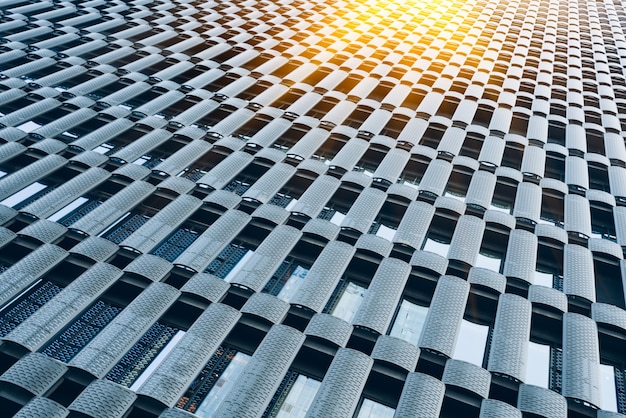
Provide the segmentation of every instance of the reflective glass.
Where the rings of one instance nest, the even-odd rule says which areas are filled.
[[[417,346],[428,310],[428,308],[414,304],[405,300],[403,300],[389,335],[402,339],[411,343]]]
[[[349,322],[351,322],[362,302],[367,289],[350,282],[344,291],[338,303],[331,313],[332,315]]]
[[[300,375],[297,378],[280,408],[275,418],[304,418],[314,399],[321,384],[319,381]]]
[[[460,329],[454,352],[452,357],[458,360],[462,360],[476,365],[482,367],[487,339],[489,330],[489,327],[477,324],[466,320],[462,320]]]

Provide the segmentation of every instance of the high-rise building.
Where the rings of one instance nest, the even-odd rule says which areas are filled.
[[[311,0],[67,0],[0,0],[0,416],[27,418],[309,417],[314,418],[475,417],[618,418],[626,415],[626,262],[626,5],[618,0]]]

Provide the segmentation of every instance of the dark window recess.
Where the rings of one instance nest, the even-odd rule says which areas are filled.
[[[284,94],[272,103],[271,106],[282,110],[286,109],[293,104],[299,99],[300,99],[305,92],[301,90],[290,90]]]
[[[372,113],[373,109],[366,107],[358,107],[344,120],[343,124],[358,130],[363,123]]]
[[[200,88],[202,88],[211,92],[216,92],[220,90],[236,80],[240,78],[240,75],[233,73],[226,73],[226,74],[210,83]]]
[[[460,99],[454,97],[450,97],[445,99],[440,106],[436,113],[437,115],[446,117],[448,118],[452,118],[460,102]]]
[[[70,324],[62,333],[42,349],[41,352],[46,355],[61,361],[67,363],[121,312],[122,308],[113,305],[98,299],[98,301],[93,305],[77,319]]]
[[[171,104],[167,107],[159,112],[160,114],[164,116],[168,119],[178,115],[190,108],[196,104],[201,102],[203,100],[199,97],[195,96],[186,96]]]
[[[281,135],[272,145],[272,147],[280,150],[286,152],[294,146],[303,137],[307,134],[310,128],[309,126],[300,124],[295,124]]]
[[[179,176],[186,178],[192,181],[197,181],[201,178],[211,169],[224,159],[227,155],[217,152],[214,148],[199,159],[180,173],[179,172]]]
[[[323,161],[328,161],[335,157],[337,154],[346,143],[349,139],[349,137],[339,134],[331,134],[321,147],[316,150],[312,158]]]
[[[614,220],[613,212],[611,207],[607,205],[601,205],[596,202],[592,202],[590,207],[591,219],[592,233],[600,236],[601,238],[616,241],[616,230]]]
[[[218,277],[224,279],[251,249],[244,243],[240,241],[235,241],[223,250],[220,253],[209,265],[205,270],[205,272],[213,274]]]
[[[523,146],[515,143],[510,142],[506,144],[501,163],[500,165],[504,167],[509,167],[519,171],[521,167],[522,160],[523,154]]]
[[[177,332],[177,328],[168,326],[160,322],[156,322],[140,339],[122,358],[111,370],[106,376],[106,379],[127,387],[130,387],[142,373],[158,355],[161,351],[171,340]]]
[[[554,391],[560,394],[562,386],[562,378],[563,358],[562,349],[557,347],[551,346],[550,349],[550,368],[549,385],[549,389]]]
[[[392,117],[379,133],[381,135],[385,135],[390,137],[394,139],[397,139],[402,131],[410,120],[410,118],[404,115],[394,114]]]
[[[172,262],[188,247],[197,239],[200,233],[189,228],[179,228],[153,250],[152,249],[151,254],[156,255],[168,261]]]
[[[589,162],[588,165],[589,188],[599,190],[610,193],[610,187],[609,178],[608,174],[607,167],[600,164],[596,164]]]
[[[286,374],[272,398],[269,404],[263,414],[261,418],[272,418],[276,417],[282,404],[283,404],[295,382],[299,375],[298,373],[290,369]]]
[[[272,86],[272,84],[266,81],[259,81],[242,92],[235,96],[244,100],[251,101],[253,102],[256,97],[266,90]]]
[[[241,196],[270,168],[263,165],[253,163],[250,164],[243,170],[227,185],[223,189]]]
[[[51,86],[63,89],[69,89],[83,83],[88,81],[98,76],[98,74],[93,73],[89,71],[68,79],[58,81],[58,84]]]
[[[247,122],[233,133],[233,137],[234,136],[245,141],[249,140],[255,135],[262,129],[272,121],[272,119],[264,115],[262,115],[253,118]]]
[[[446,127],[442,125],[432,125],[427,128],[419,142],[419,144],[435,149],[437,149],[446,129]]]
[[[548,152],[546,155],[545,169],[544,173],[544,177],[548,178],[552,178],[561,181],[565,181],[565,157],[560,154]]]
[[[359,76],[348,76],[340,83],[333,90],[341,92],[345,94],[349,94],[350,92],[363,78]]]
[[[413,155],[409,160],[405,166],[397,182],[400,183],[404,183],[417,186],[420,182],[427,168],[430,161],[425,159],[425,157],[417,155]]]
[[[184,54],[191,56],[199,53],[207,49],[216,44],[214,41],[206,41],[208,42],[203,42],[187,49],[181,52]]]
[[[479,105],[477,110],[474,116],[472,123],[480,126],[487,127],[489,126],[494,110],[493,108],[486,106]]]
[[[552,223],[562,228],[564,227],[564,203],[562,195],[554,196],[546,193],[544,188],[544,193],[542,199],[540,217],[543,220]]]
[[[509,133],[514,134],[525,136],[527,132],[528,128],[529,120],[528,116],[523,114],[519,114],[515,113],[513,116],[509,129]]]
[[[25,80],[36,80],[66,68],[66,67],[60,64],[56,64],[54,65],[48,65],[44,67],[41,67],[38,69],[22,75],[21,74],[20,79]]]
[[[96,101],[111,94],[116,92],[126,87],[132,83],[129,79],[121,79],[120,80],[110,83],[104,86],[99,89],[94,91],[87,94],[87,98],[88,97]]]
[[[284,260],[263,289],[262,292],[277,296],[290,278],[294,271],[299,267],[309,270],[311,266],[292,257],[289,257]]]
[[[32,315],[50,300],[60,292],[63,288],[47,280],[42,280],[37,283],[17,300],[4,307],[0,312],[0,338],[5,336]],[[0,272],[4,270],[0,268]]]
[[[460,156],[466,156],[471,158],[477,161],[479,156],[483,145],[484,140],[484,136],[477,133],[469,132],[466,137],[459,153]]]
[[[394,84],[382,82],[376,87],[371,91],[367,97],[367,99],[371,99],[377,101],[382,101],[392,89],[394,86]]]
[[[19,98],[0,105],[0,115],[6,115],[19,109],[24,108],[34,103],[39,100],[33,95],[28,95],[25,97]]]
[[[626,414],[626,371],[622,368],[615,368],[615,380],[617,396],[617,408],[618,412],[622,414]]]
[[[317,69],[304,79],[302,82],[308,84],[312,86],[315,86],[328,75],[332,72],[332,70],[328,68],[322,67]]]
[[[274,57],[273,55],[265,53],[260,54],[260,55],[245,63],[242,67],[249,71],[253,71],[260,66]]]
[[[194,123],[196,125],[208,130],[213,126],[227,117],[237,109],[233,107],[229,106],[220,105],[218,108],[203,117],[199,120]]]
[[[50,193],[60,184],[56,182],[48,182],[39,180],[39,183],[44,184],[46,187],[22,201],[13,206],[14,209],[19,211],[37,200]]]
[[[313,117],[317,119],[323,120],[324,118],[339,101],[339,100],[334,98],[328,97],[322,99],[306,113],[306,117],[307,116]]]
[[[102,235],[106,239],[116,244],[120,243],[138,229],[152,217],[145,213],[133,213],[131,212],[122,219],[120,225]]]
[[[373,174],[389,150],[389,149],[379,145],[371,145],[369,149],[365,153],[353,168],[353,171],[365,172]]]
[[[282,78],[286,76],[296,69],[303,65],[303,63],[299,61],[294,61],[292,60],[283,65],[270,74],[276,76],[280,78]]]
[[[190,80],[210,70],[205,66],[198,65],[193,67],[178,75],[172,78],[171,81],[180,84],[184,84]]]
[[[553,122],[549,122],[548,130],[548,134],[547,143],[553,143],[564,146],[566,145],[565,142],[566,130],[564,125],[559,123]]]
[[[597,259],[597,254],[594,257],[594,270],[596,294],[596,301],[600,303],[606,303],[625,309],[626,307],[624,296],[624,287],[621,278],[619,265],[611,261],[601,260]]]
[[[204,399],[231,362],[233,358],[237,353],[237,350],[227,346],[220,346],[209,360],[206,365],[191,384],[188,389],[178,402],[176,407],[193,413],[200,405]]]
[[[164,94],[167,90],[159,87],[155,87],[131,98],[121,104],[133,108],[140,106],[147,103]]]
[[[334,194],[317,217],[318,218],[330,221],[336,213],[346,214],[352,205],[356,200],[360,191],[344,189],[344,187],[340,187]]]
[[[56,222],[68,227],[79,220],[102,204],[103,202],[99,200],[89,200],[73,211]]]

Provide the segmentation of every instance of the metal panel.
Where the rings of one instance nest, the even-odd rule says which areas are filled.
[[[622,330],[626,331],[626,311],[616,306],[602,303],[594,303],[591,307],[591,318],[599,324],[604,324],[621,328]]]
[[[216,302],[220,301],[230,288],[230,284],[219,278],[207,273],[197,273],[189,279],[181,289],[181,292],[188,293],[198,296],[210,302]]]
[[[485,222],[481,219],[470,215],[462,215],[458,221],[451,240],[447,258],[451,260],[459,260],[470,265],[474,265],[481,245],[485,226]]]
[[[236,382],[237,390],[229,393],[215,413],[215,416],[227,418],[255,418],[261,416],[268,405],[304,341],[305,337],[300,331],[285,325],[274,325],[259,346]]]
[[[568,232],[572,232],[585,235],[588,237],[591,235],[591,215],[589,201],[583,197],[573,194],[569,194],[564,197],[564,216],[565,230]]]
[[[469,285],[466,281],[454,276],[441,276],[438,281],[423,327],[418,346],[436,351],[448,357],[452,357],[461,323],[464,313],[469,291]]]
[[[399,225],[396,233],[393,239],[394,243],[402,244],[414,248],[419,248],[424,240],[433,216],[435,212],[435,207],[424,202],[412,201],[409,205]]]
[[[474,284],[486,287],[494,290],[499,293],[504,293],[506,286],[506,278],[505,276],[494,271],[489,269],[478,267],[472,267],[469,272],[468,279],[467,279],[470,284]]]
[[[368,328],[380,334],[384,334],[390,324],[405,285],[408,279],[411,269],[409,264],[400,260],[392,258],[384,258],[380,264],[368,288],[363,301],[352,322],[354,325]]]
[[[372,359],[391,363],[409,372],[414,371],[417,365],[420,351],[416,346],[404,340],[398,338],[385,335],[381,335],[377,340],[371,355]]]
[[[358,351],[347,348],[339,348],[330,366],[305,418],[324,418],[328,417],[347,418],[352,417],[374,361],[368,356]]]
[[[274,324],[280,323],[285,317],[290,307],[288,303],[272,295],[265,293],[254,293],[248,300],[240,310],[242,313],[256,316],[264,319]]]
[[[490,207],[496,184],[497,178],[494,174],[487,171],[479,170],[473,173],[467,192],[465,203],[468,205],[478,205],[486,209]]]
[[[501,294],[499,298],[488,365],[487,369],[491,372],[503,374],[523,382],[526,376],[528,344],[531,324],[531,304],[527,299],[511,294]]]
[[[545,168],[545,149],[534,146],[527,146],[524,151],[520,173],[525,174],[529,174],[534,176],[543,177]]]
[[[168,407],[173,407],[196,376],[201,370],[226,336],[232,329],[242,314],[230,306],[214,303],[209,306],[192,325],[183,337],[172,350],[170,354],[157,368],[141,387],[137,390],[137,394],[149,397]]]
[[[64,226],[52,221],[42,219],[34,222],[21,230],[19,235],[27,236],[37,240],[43,243],[51,243],[53,242],[65,234],[68,230]]]
[[[196,140],[191,142],[170,156],[164,161],[157,165],[155,169],[173,176],[182,171],[183,168],[189,165],[209,150],[213,146],[205,141],[200,140]]]
[[[541,187],[533,183],[523,182],[518,185],[513,211],[513,216],[517,218],[524,218],[535,222],[539,221],[541,210],[541,206],[542,192]]]
[[[273,166],[250,187],[241,197],[246,198],[253,199],[262,203],[266,203],[281,189],[283,185],[287,183],[296,172],[296,168],[290,165],[283,163],[279,163]]]
[[[239,151],[235,151],[223,160],[201,178],[196,183],[209,185],[215,189],[221,189],[229,183],[243,167],[247,166],[253,159],[252,155]]]
[[[481,406],[479,418],[522,418],[522,412],[518,409],[504,402],[493,399],[483,399]]]
[[[584,189],[589,189],[589,182],[588,175],[587,164],[585,160],[581,158],[573,156],[567,156],[565,159],[565,184],[572,185],[580,187]]]
[[[301,213],[310,217],[316,217],[341,184],[340,180],[330,176],[322,175],[315,180],[306,190],[291,210],[292,212]]]
[[[336,166],[348,171],[350,171],[368,149],[369,143],[364,139],[353,137],[345,144],[330,162],[330,167]]]
[[[134,392],[115,383],[105,380],[95,380],[68,406],[68,410],[78,412],[94,418],[122,418],[126,413],[137,397]]]
[[[353,330],[353,326],[343,320],[328,314],[318,313],[313,316],[309,322],[304,332],[308,336],[310,336],[323,339],[332,343],[339,347],[343,347],[347,344]]]
[[[505,276],[518,278],[528,283],[534,283],[534,278],[537,256],[537,249],[538,243],[537,236],[527,231],[517,229],[510,231],[503,273]]]
[[[48,155],[5,177],[0,180],[0,199],[4,199],[22,189],[28,185],[44,177],[64,165],[68,160],[58,155]]]
[[[443,384],[460,387],[478,395],[483,398],[488,398],[491,380],[491,374],[486,370],[471,363],[459,360],[449,359],[446,363],[442,378]]]
[[[407,376],[396,410],[394,417],[398,418],[405,417],[413,417],[436,418],[440,417],[440,410],[442,405],[445,392],[445,386],[443,382],[429,375],[417,372],[411,372]]]
[[[43,354],[37,353],[29,353],[14,364],[5,372],[0,377],[0,382],[10,383],[23,389],[36,396],[41,396],[49,389],[64,375],[68,368],[62,363]]]
[[[14,415],[14,418],[64,418],[68,416],[69,412],[66,408],[54,401],[43,397],[35,397],[28,402],[23,408]]]
[[[442,195],[444,191],[453,167],[449,162],[442,160],[433,160],[428,166],[420,183],[419,187],[420,191],[427,191],[433,193],[438,196]]]
[[[386,193],[378,189],[372,188],[365,188],[359,195],[346,215],[340,226],[343,228],[349,228],[354,229],[362,233],[367,233],[367,232],[379,211],[383,205],[387,196]]]
[[[582,297],[594,303],[596,299],[593,259],[592,253],[587,249],[581,246],[572,244],[568,244],[564,246],[564,292],[568,295],[572,295]]]
[[[563,313],[563,361],[562,392],[563,396],[588,402],[596,406],[600,405],[599,342],[596,322],[591,319],[576,313]]]
[[[125,146],[118,151],[114,152],[111,156],[122,160],[126,162],[132,162],[147,154],[152,150],[163,144],[172,137],[172,133],[166,131],[161,129],[156,129],[140,137],[131,143]]]

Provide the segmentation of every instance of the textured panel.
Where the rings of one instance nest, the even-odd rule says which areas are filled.
[[[66,257],[67,252],[61,248],[50,244],[44,244],[20,260],[0,275],[0,305],[4,304],[21,291],[31,284],[38,278],[53,268]]]
[[[180,294],[178,290],[164,283],[153,283],[135,299],[99,334],[71,360],[70,365],[87,371],[98,378],[102,378],[124,355],[127,351],[170,306]]]
[[[542,192],[541,187],[532,183],[524,182],[518,185],[517,190],[513,212],[513,216],[517,218],[524,218],[538,223],[540,217]]]
[[[318,218],[309,220],[302,230],[303,233],[311,234],[316,235],[321,237],[327,241],[334,240],[338,235],[340,231],[340,227],[330,222],[330,221]]]
[[[384,334],[388,327],[396,310],[397,305],[411,270],[410,265],[400,260],[392,258],[387,258],[382,261],[369,286],[363,301],[352,322],[355,325],[362,326],[373,330],[380,334]]]
[[[111,382],[104,380],[95,380],[69,405],[68,410],[82,413],[94,418],[122,418],[135,400],[136,396],[131,390]]]
[[[296,293],[290,302],[307,307],[316,312],[321,311],[332,294],[344,271],[348,265],[355,251],[354,247],[342,242],[334,241],[327,244],[307,274],[307,278],[302,285],[298,293]]]
[[[527,366],[526,362],[531,322],[531,303],[527,300],[514,294],[502,294],[499,298],[488,365],[488,371],[504,374],[520,381],[524,381]]]
[[[489,172],[480,170],[473,173],[467,192],[465,202],[469,205],[478,205],[484,208],[489,208],[491,203],[496,184],[497,177]]]
[[[522,418],[522,412],[516,408],[506,403],[497,400],[489,399],[483,399],[481,406],[479,418]]]
[[[431,270],[440,274],[444,274],[447,268],[448,264],[448,259],[434,253],[426,251],[416,251],[411,258],[410,264],[413,266],[425,268]]]
[[[215,416],[238,418],[253,418],[261,415],[271,400],[274,393],[278,387],[305,339],[305,335],[291,327],[283,325],[275,325],[270,330],[253,355],[242,374],[235,384],[238,390],[230,392],[215,413]]]
[[[67,230],[65,227],[55,222],[42,219],[31,224],[20,231],[19,235],[24,235],[35,239],[43,243],[51,243],[62,236]]]
[[[236,310],[228,306],[217,303],[209,306],[187,331],[185,335],[173,349],[171,353],[138,390],[137,393],[150,397],[169,407],[174,406],[188,386],[202,369],[207,361],[236,323],[241,314]]]
[[[364,234],[359,237],[354,247],[358,250],[362,250],[371,252],[379,255],[383,257],[388,257],[391,252],[393,248],[392,243],[385,238],[377,236],[373,234]]]
[[[251,162],[253,158],[250,154],[238,151],[230,154],[230,155],[197,181],[196,183],[205,184],[215,189],[221,189],[229,183],[236,175],[240,170]]]
[[[593,260],[592,253],[587,249],[578,245],[568,244],[564,246],[564,292],[569,295],[580,296],[592,302],[596,299]]]
[[[394,364],[410,372],[414,371],[416,367],[420,350],[414,345],[401,339],[385,335],[381,335],[377,340],[371,355],[374,360],[380,360]]]
[[[370,357],[360,352],[347,348],[340,348],[333,360],[306,416],[307,418],[344,417],[349,418],[353,414],[373,363]]]
[[[448,259],[455,260],[459,260],[471,265],[475,264],[476,260],[482,241],[482,237],[484,232],[485,224],[483,220],[474,216],[464,215],[459,218],[450,243],[450,247],[448,253]]]
[[[451,357],[455,346],[457,337],[460,327],[460,322],[463,317],[469,291],[469,284],[462,279],[452,276],[441,276],[438,281],[426,318],[418,346],[422,348],[427,348]]]
[[[200,207],[202,202],[197,198],[190,195],[181,195],[173,201],[151,218],[129,237],[120,243],[121,246],[129,247],[141,252],[145,253],[151,250],[164,239],[189,216]]]
[[[171,263],[157,256],[148,254],[142,254],[133,260],[128,266],[124,268],[125,272],[137,274],[155,282],[162,280],[173,267]]]
[[[0,377],[0,381],[11,383],[24,389],[35,395],[43,395],[58,379],[62,377],[67,370],[66,366],[56,360],[42,354],[36,353],[29,353],[12,366],[3,374]]]
[[[265,319],[275,324],[281,322],[286,315],[290,307],[288,303],[272,295],[264,293],[254,293],[248,300],[240,310],[243,313],[251,314]]]
[[[512,230],[509,235],[508,245],[503,274],[508,277],[513,277],[518,278],[528,283],[533,283],[537,256],[537,249],[538,241],[536,235],[524,230]]]
[[[585,401],[597,406],[600,402],[599,349],[597,326],[593,320],[575,313],[565,313],[563,317],[563,383],[562,392],[563,396]]]
[[[458,386],[476,394],[483,398],[488,397],[491,380],[491,374],[486,370],[473,364],[463,361],[451,359],[446,362],[442,379],[443,383],[447,385]]]
[[[439,417],[445,391],[445,384],[438,379],[418,372],[411,372],[407,376],[396,410],[395,416],[400,417],[414,417],[435,418]]]
[[[394,184],[400,176],[403,169],[410,157],[410,153],[404,150],[396,148],[389,150],[374,173],[373,178],[381,178]]]
[[[248,198],[253,199],[262,203],[267,203],[281,188],[293,175],[296,171],[295,167],[282,163],[278,163],[272,167],[241,196],[244,198]]]
[[[19,170],[12,174],[0,179],[0,199],[4,199],[9,196],[57,169],[67,162],[66,158],[56,155],[49,155]]]
[[[174,260],[174,264],[182,265],[196,271],[203,271],[210,263],[246,225],[250,219],[250,216],[243,212],[234,210],[227,212],[217,220],[194,241],[178,258]]]
[[[435,211],[434,207],[424,202],[413,201],[409,205],[399,225],[396,233],[393,239],[394,243],[406,245],[412,248],[419,248],[424,240]]]
[[[68,417],[69,411],[61,405],[47,398],[35,397],[26,404],[13,418],[63,418]]]
[[[438,196],[442,195],[445,189],[447,182],[452,170],[452,166],[449,162],[442,160],[434,160],[429,164],[420,184],[420,191],[425,191],[430,192]]]
[[[471,267],[468,277],[468,283],[473,284],[484,286],[492,289],[500,293],[504,293],[506,286],[506,278],[505,276],[494,271],[489,269],[477,267]]]
[[[522,384],[519,386],[518,407],[522,412],[533,414],[537,416],[548,418],[567,418],[567,403],[564,397],[553,391],[537,386]]]
[[[226,293],[230,287],[229,283],[213,275],[205,273],[197,273],[189,279],[181,289],[182,293],[190,293],[201,297],[211,302],[218,302]]]
[[[591,235],[591,217],[589,205],[589,201],[583,197],[577,195],[569,194],[564,197],[564,216],[565,228],[567,232],[571,232],[583,234],[587,237]]]
[[[185,146],[169,157],[164,161],[156,166],[156,170],[171,175],[175,175],[181,171],[181,167],[186,167],[194,161],[200,156],[207,152],[211,147],[211,145],[205,141],[199,140],[195,140]]]
[[[110,241],[100,237],[90,236],[85,239],[73,247],[70,252],[72,254],[79,254],[96,262],[103,262],[109,259],[114,254],[118,251],[118,246]]]
[[[626,311],[616,306],[602,303],[594,303],[591,307],[591,311],[592,317],[597,323],[601,323],[621,328],[621,329],[626,330]]]
[[[123,274],[120,270],[108,264],[97,263],[70,284],[56,296],[5,337],[5,339],[15,342],[32,351],[36,351],[50,338],[63,328],[68,321],[84,309]]]
[[[291,210],[292,212],[301,213],[310,217],[316,217],[338,188],[340,184],[339,180],[333,177],[324,175],[317,178],[307,189]]]
[[[565,294],[555,289],[542,286],[533,285],[529,287],[528,300],[534,304],[542,304],[556,309],[562,312],[566,312],[568,304]]]
[[[345,347],[351,335],[353,327],[352,325],[334,316],[327,314],[318,313],[312,317],[304,332],[306,335],[320,338],[331,342],[340,347]]]

